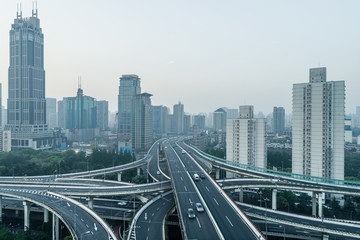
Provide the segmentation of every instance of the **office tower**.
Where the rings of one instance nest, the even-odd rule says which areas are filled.
[[[8,113],[7,124],[4,130],[10,130],[12,139],[12,148],[31,148],[36,149],[51,148],[56,141],[52,134],[48,129],[46,122],[45,78],[44,61],[44,36],[40,27],[40,23],[37,10],[32,10],[32,17],[22,18],[22,12],[18,12],[10,31],[10,64],[8,72]]]
[[[360,106],[357,106],[356,109],[356,115],[359,116],[360,116]]]
[[[118,134],[119,146],[121,147],[132,148],[132,132],[133,114],[133,110],[134,100],[136,95],[141,94],[140,79],[137,75],[123,75],[120,79],[119,93],[118,98]]]
[[[194,115],[193,118],[193,125],[197,125],[198,126],[198,130],[202,130],[205,129],[205,115],[198,114],[200,115]]]
[[[273,132],[275,134],[281,135],[284,134],[285,124],[285,111],[283,107],[274,107],[273,110],[273,118],[272,122]]]
[[[2,123],[1,127],[4,128],[4,127],[7,123],[7,108],[6,110],[5,106],[1,106]]]
[[[98,128],[103,131],[106,130],[108,130],[108,114],[109,116],[108,109],[108,101],[103,100],[101,101],[97,101],[97,128]]]
[[[46,121],[49,128],[53,128],[57,127],[56,118],[56,98],[46,98]]]
[[[65,115],[64,102],[61,100],[59,100],[57,104],[58,104],[57,119],[58,127],[61,128],[65,129],[66,124],[65,123],[65,117],[66,119]]]
[[[253,118],[253,106],[240,106],[239,111],[239,118],[235,119],[227,119],[226,144],[226,155],[228,160],[248,165],[256,166],[257,167],[266,168],[267,162],[266,135],[265,128],[266,122],[264,118]]]
[[[227,115],[227,119],[229,119],[238,118],[239,116],[239,109],[230,109],[224,108],[225,112],[226,110]]]
[[[70,130],[96,128],[97,126],[97,106],[95,98],[87,96],[83,94],[83,91],[79,86],[76,97],[64,97],[63,100],[65,116],[65,128]]]
[[[150,147],[153,139],[152,116],[151,94],[147,93],[143,93],[135,96],[134,101],[133,109],[134,115],[132,127],[132,135],[133,143],[132,148],[137,149],[146,149]]]
[[[167,131],[168,117],[168,111],[167,107],[160,105],[162,106],[154,106],[152,107],[153,117],[153,131],[154,135],[159,136],[166,136]]]
[[[214,130],[217,131],[226,132],[226,125],[227,115],[226,111],[222,108],[219,108],[214,112],[213,117],[214,121],[213,119]]]
[[[179,103],[174,105],[173,108],[173,125],[174,129],[173,129],[175,134],[183,134],[184,132],[184,105],[179,102]]]
[[[191,124],[191,116],[186,114],[184,114],[183,123],[183,132],[184,134],[188,134],[190,130]]]
[[[293,94],[292,139],[292,173],[337,179],[344,180],[344,135],[345,81],[327,81],[326,74],[326,67],[310,69],[309,83],[293,84]]]

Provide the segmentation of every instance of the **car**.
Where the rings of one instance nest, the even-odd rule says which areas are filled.
[[[190,219],[194,219],[195,218],[195,214],[193,209],[192,208],[188,208],[187,214],[188,212],[188,218]]]
[[[155,172],[158,174],[156,175],[160,175],[160,171]]]
[[[201,179],[205,179],[205,177],[206,179],[205,174],[202,174],[200,175]]]
[[[194,180],[198,181],[199,180],[199,176],[196,172],[193,176]]]
[[[196,203],[195,206],[196,204],[196,208],[197,212],[204,212],[204,209],[201,203]]]
[[[127,202],[123,200],[119,200],[119,202],[117,204],[121,206],[125,206],[127,203]]]

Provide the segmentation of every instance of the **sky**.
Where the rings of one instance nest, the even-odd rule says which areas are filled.
[[[274,106],[284,107],[288,115],[292,110],[292,84],[309,82],[309,68],[318,67],[327,67],[327,81],[345,80],[346,90],[346,113],[354,113],[356,106],[360,105],[360,33],[359,29],[360,17],[360,0],[293,0],[229,0],[225,1],[205,0],[166,0],[102,0],[37,0],[41,28],[44,34],[44,51],[46,78],[46,97],[52,97],[60,100],[64,97],[75,96],[78,88],[78,76],[82,79],[81,85],[86,95],[109,101],[109,110],[117,112],[117,102],[119,79],[122,74],[137,74],[141,79],[141,91],[153,94],[152,105],[163,105],[171,107],[180,101],[184,104],[185,112],[194,114],[212,112],[220,107],[237,108],[241,105],[253,105],[255,113],[262,112],[266,114],[271,113]],[[9,31],[16,15],[18,0],[3,0],[0,9],[0,81],[2,85],[2,102],[6,105],[8,85],[9,49]],[[22,0],[23,18],[31,15],[33,0]]]

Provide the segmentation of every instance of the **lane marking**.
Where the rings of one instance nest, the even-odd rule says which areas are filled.
[[[213,198],[217,205],[219,206],[219,205],[215,198]]]
[[[184,178],[180,177],[182,181],[184,180],[182,179]]]
[[[225,216],[228,221],[233,228],[233,225],[229,219],[228,216]]]
[[[186,192],[187,190],[186,186],[185,185],[184,188]]]
[[[210,191],[206,185],[205,188],[206,188],[209,193]]]
[[[198,223],[200,229],[201,227],[201,225],[197,217],[196,219]]]

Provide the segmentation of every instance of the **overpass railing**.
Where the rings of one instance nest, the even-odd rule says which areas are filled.
[[[247,170],[268,175],[275,177],[280,177],[293,178],[293,179],[309,181],[316,183],[324,183],[333,184],[341,186],[347,185],[345,186],[360,188],[360,182],[354,181],[342,180],[327,178],[318,177],[291,173],[280,171],[269,169],[257,167],[236,162],[231,161],[214,156],[204,152],[199,149],[193,145],[189,144],[191,147],[207,158],[213,163],[222,164],[239,168],[243,170]]]

